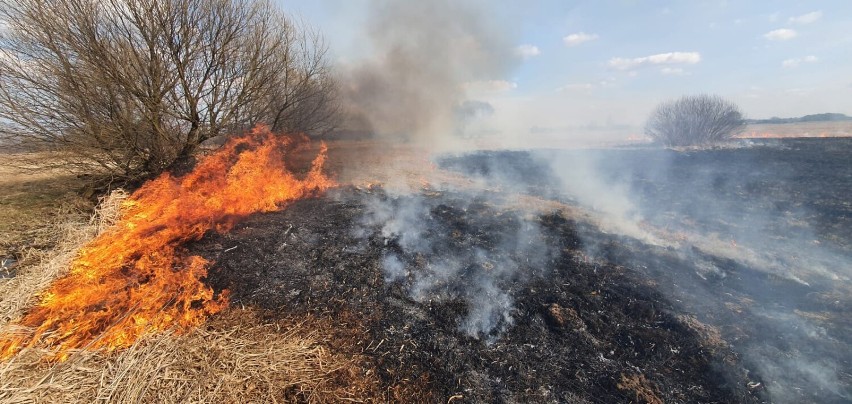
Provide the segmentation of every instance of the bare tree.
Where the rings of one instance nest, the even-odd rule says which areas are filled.
[[[134,178],[156,174],[192,155],[204,140],[266,122],[276,131],[316,133],[332,129],[335,109],[334,84],[325,56],[326,48],[319,33],[289,19],[267,0],[0,0],[0,18],[6,26],[0,37],[0,135],[8,146],[56,152],[60,163],[90,172],[94,169],[117,177]]]
[[[693,96],[685,96],[677,100],[661,103],[652,113],[645,127],[645,133],[655,140],[669,146],[709,145],[730,139],[745,127],[745,122],[739,108],[733,103],[724,99],[719,96],[702,94]]]

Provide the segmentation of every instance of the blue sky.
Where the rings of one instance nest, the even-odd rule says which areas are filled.
[[[509,37],[517,59],[503,77],[487,77],[471,96],[491,102],[505,121],[527,127],[531,125],[565,127],[608,123],[640,126],[656,103],[686,94],[715,93],[737,102],[748,117],[793,116],[824,112],[840,112],[852,115],[852,1],[565,1],[545,0],[541,1],[476,1],[483,18],[489,19]],[[334,62],[353,63],[370,57],[373,50],[365,33],[365,22],[373,2],[366,0],[279,0],[279,4],[288,12],[299,16],[325,34]]]

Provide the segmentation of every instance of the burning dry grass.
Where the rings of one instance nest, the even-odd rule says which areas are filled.
[[[18,267],[14,277],[0,279],[0,326],[4,326],[12,320],[20,318],[24,310],[36,303],[38,293],[45,289],[55,280],[66,272],[81,247],[114,223],[119,217],[121,204],[128,195],[123,191],[119,190],[102,199],[94,214],[86,221],[75,215],[59,215],[60,219],[44,230],[60,235],[55,249],[47,251],[38,251],[30,250],[30,256]]]
[[[85,245],[71,262],[68,273],[51,284],[50,289],[41,292],[38,303],[16,322],[19,326],[15,333],[6,333],[0,340],[0,356],[9,357],[22,348],[43,345],[56,346],[55,358],[64,360],[69,350],[81,348],[93,349],[104,347],[110,350],[130,346],[141,335],[152,330],[187,330],[202,323],[208,315],[218,312],[227,305],[226,291],[217,295],[201,281],[206,276],[208,262],[201,257],[184,254],[182,243],[200,238],[208,231],[226,232],[240,219],[254,212],[275,210],[293,200],[313,195],[334,185],[321,171],[325,157],[324,148],[313,161],[310,171],[301,179],[285,168],[284,157],[298,145],[295,138],[274,135],[265,127],[257,127],[245,136],[232,139],[217,151],[201,160],[190,174],[180,177],[165,174],[148,182],[122,203],[123,218]]]
[[[207,326],[183,335],[171,333],[149,334],[124,351],[115,352],[75,350],[65,362],[53,363],[42,361],[49,352],[44,349],[25,349],[0,365],[0,403],[55,402],[296,402],[323,402],[355,401],[379,395],[374,372],[365,371],[357,357],[334,353],[329,344],[331,323],[313,319],[265,324],[252,311],[236,309],[227,311],[212,319]],[[37,302],[39,293],[66,272],[81,247],[119,220],[122,202],[128,197],[123,191],[117,191],[102,200],[94,215],[87,221],[72,217],[50,229],[63,234],[57,248],[40,255],[33,265],[21,266],[15,277],[0,280],[0,327],[3,333],[14,332],[16,328],[9,322],[21,317],[25,310]]]
[[[149,335],[125,350],[115,353],[77,351],[67,361],[50,365],[41,360],[43,353],[35,349],[24,350],[0,368],[0,403],[39,402],[282,402],[326,402],[357,401],[378,395],[378,383],[372,372],[365,371],[357,357],[338,354],[328,347],[330,331],[328,322],[310,319],[299,322],[263,324],[251,310],[231,309],[215,317],[204,327],[183,335],[171,334]]]
[[[220,313],[203,327],[182,333],[175,326],[164,330],[149,326],[124,350],[112,351],[90,347],[69,349],[64,361],[44,361],[54,354],[53,347],[38,345],[24,348],[0,363],[0,403],[43,402],[329,402],[356,401],[381,395],[375,370],[368,369],[360,356],[351,354],[360,340],[357,330],[348,330],[343,338],[330,321],[311,318],[264,323],[253,311],[242,309],[231,309]],[[115,225],[128,215],[128,194],[118,191],[103,199],[91,219],[64,215],[46,231],[61,235],[54,249],[33,255],[28,262],[17,267],[13,277],[0,279],[0,333],[8,337],[31,334],[31,328],[17,324],[25,313],[41,300],[51,284],[66,276],[83,252],[82,248],[97,237],[117,230]],[[317,174],[321,163],[314,161],[312,178],[326,181]],[[264,180],[258,183],[270,187],[270,176],[260,173]],[[243,195],[250,190],[244,185],[240,188]]]

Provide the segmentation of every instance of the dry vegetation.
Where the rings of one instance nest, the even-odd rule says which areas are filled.
[[[66,220],[69,215],[79,218],[82,212],[92,207],[74,192],[83,185],[78,178],[63,171],[46,169],[24,171],[0,164],[0,239],[0,258],[7,257],[23,258],[34,253],[52,248],[59,239],[51,225]],[[11,156],[5,155],[3,160],[8,160]]]
[[[36,349],[26,349],[0,366],[0,403],[41,402],[325,402],[355,401],[381,395],[373,371],[356,355],[353,346],[359,342],[357,329],[342,337],[330,320],[308,318],[280,320],[269,324],[251,310],[231,309],[211,319],[208,324],[185,335],[165,334],[147,336],[127,350],[109,353],[78,351],[66,362],[50,363],[42,359],[46,353]],[[66,215],[51,220],[53,204],[66,195],[55,190],[45,192],[43,187],[62,178],[44,174],[34,177],[19,177],[20,182],[5,180],[15,190],[4,194],[3,201],[20,201],[13,204],[3,204],[3,214],[13,218],[18,211],[27,218],[18,227],[8,226],[4,230],[14,238],[29,231],[57,234],[55,248],[35,254],[16,268],[15,276],[0,278],[0,331],[8,333],[17,331],[11,323],[36,301],[38,293],[64,272],[80,247],[117,220],[125,193],[119,191],[102,200],[95,215],[88,219],[81,215]],[[44,204],[25,203],[28,200],[45,200]],[[24,182],[42,180],[36,186]]]
[[[309,318],[298,323],[287,321],[266,324],[251,310],[232,309],[214,318],[204,327],[182,336],[172,334],[152,335],[139,341],[129,349],[111,354],[102,352],[78,352],[66,362],[51,364],[40,360],[42,353],[34,350],[24,351],[0,368],[0,402],[182,402],[321,402],[360,401],[365,397],[375,397],[378,393],[378,385],[371,372],[365,372],[356,357],[334,353],[329,347],[329,323]]]
[[[679,99],[659,104],[651,114],[645,127],[645,134],[666,146],[705,146],[720,143],[733,137],[746,126],[742,114],[737,105],[717,95],[700,94],[693,96],[685,96]]]
[[[695,332],[702,341],[707,347],[717,349],[727,347],[727,343],[722,336],[721,331],[717,328],[699,321],[695,316],[689,315],[678,315],[677,317],[682,323]]]
[[[647,380],[644,375],[640,373],[641,374],[633,374],[628,376],[623,374],[621,376],[621,380],[617,385],[618,388],[624,391],[632,391],[635,395],[637,402],[643,402],[649,404],[663,404],[663,402],[658,396],[656,392],[657,390],[653,383]]]
[[[741,133],[737,137],[741,138],[784,137],[848,137],[852,136],[852,121],[837,121],[835,122],[812,122],[777,124],[751,124]]]
[[[103,182],[145,179],[181,166],[196,153],[203,142],[246,129],[261,122],[277,132],[323,133],[333,127],[336,109],[334,80],[326,60],[326,47],[320,34],[266,0],[224,1],[186,0],[68,0],[52,2],[33,0],[0,0],[0,20],[4,21],[3,39],[0,43],[0,140],[7,150],[57,152],[55,163],[84,174],[97,174]]]

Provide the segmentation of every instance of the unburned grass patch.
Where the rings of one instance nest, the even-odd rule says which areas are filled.
[[[47,168],[41,169],[23,170],[0,165],[0,235],[0,257],[14,257],[17,261],[25,260],[32,249],[43,251],[53,248],[59,241],[59,236],[53,227],[59,221],[67,220],[69,216],[78,215],[82,212],[91,211],[92,205],[76,192],[85,184],[82,180],[63,171]]]
[[[619,382],[617,386],[619,389],[628,393],[632,393],[637,401],[649,404],[663,404],[663,400],[658,397],[657,389],[642,373],[628,375],[622,374]]]

